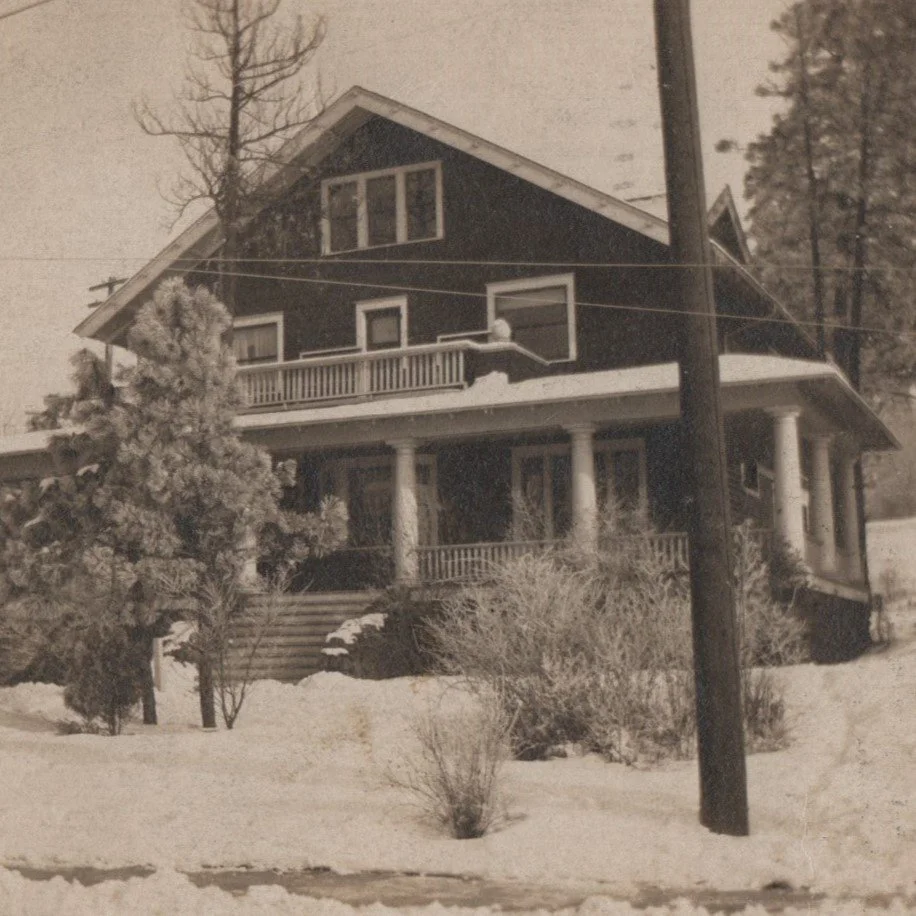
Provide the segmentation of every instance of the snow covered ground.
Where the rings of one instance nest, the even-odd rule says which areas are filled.
[[[258,682],[234,731],[201,731],[190,670],[172,665],[160,696],[160,727],[133,726],[120,738],[23,730],[22,723],[65,718],[59,688],[32,684],[0,690],[0,786],[0,864],[40,867],[152,865],[155,876],[83,888],[62,881],[34,882],[0,868],[0,913],[351,913],[348,906],[290,896],[280,888],[259,888],[238,899],[214,888],[196,889],[180,873],[213,866],[291,869],[322,865],[345,873],[375,869],[474,875],[552,885],[601,884],[616,897],[647,883],[673,888],[759,889],[773,881],[830,895],[820,912],[860,913],[861,905],[839,903],[839,897],[891,892],[911,899],[916,893],[916,814],[912,792],[916,759],[916,619],[897,620],[897,644],[843,666],[800,666],[785,672],[793,737],[790,749],[748,758],[752,835],[742,840],[711,835],[697,823],[697,773],[693,760],[644,771],[605,763],[596,757],[507,764],[505,776],[510,818],[500,830],[480,840],[456,842],[421,817],[403,790],[392,787],[385,775],[413,750],[410,718],[430,703],[444,702],[445,712],[461,699],[455,684],[433,679],[357,681],[338,674],[319,674],[296,685]],[[627,905],[593,899],[581,913],[631,913]],[[696,912],[686,904],[670,912]]]

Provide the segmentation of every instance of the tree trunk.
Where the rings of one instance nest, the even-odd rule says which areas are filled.
[[[198,685],[202,727],[207,728],[216,728],[216,712],[214,692],[214,677],[212,657],[212,648],[213,640],[210,626],[202,614],[198,618],[199,657],[198,662]]]
[[[158,723],[153,671],[153,649],[154,641],[152,635],[146,631],[142,635],[143,660],[142,679],[141,685],[142,693],[142,712],[144,725],[157,725]]]

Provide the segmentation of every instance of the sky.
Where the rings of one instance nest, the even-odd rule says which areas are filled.
[[[173,140],[144,136],[133,119],[132,106],[144,96],[163,111],[180,85],[189,39],[177,0],[55,0],[3,19],[4,14],[29,5],[30,0],[0,0],[0,433],[19,431],[27,410],[39,409],[44,394],[69,388],[69,356],[82,342],[70,333],[99,294],[87,289],[112,275],[127,276],[136,271],[182,228],[162,194],[182,165]],[[314,62],[326,95],[337,95],[355,84],[385,94],[623,199],[651,198],[646,205],[658,210],[664,185],[651,0],[284,0],[284,13],[324,14],[329,32]],[[710,199],[728,182],[740,203],[744,165],[741,155],[714,153],[715,142],[725,136],[745,143],[769,128],[775,103],[753,93],[784,49],[768,27],[789,0],[693,0],[692,10],[707,188]]]

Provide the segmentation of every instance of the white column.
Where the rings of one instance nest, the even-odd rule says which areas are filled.
[[[395,579],[399,582],[412,582],[418,578],[418,564],[417,549],[419,542],[419,518],[416,473],[416,441],[408,439],[394,441],[389,443],[395,450],[395,470],[393,504],[392,534],[394,557]]]
[[[841,506],[847,563],[847,576],[852,581],[862,581],[863,571],[859,537],[859,517],[855,483],[855,457],[851,455],[844,455],[839,470],[840,476],[839,487],[841,494]]]
[[[598,527],[598,513],[594,453],[594,427],[590,424],[582,424],[566,428],[571,437],[571,492],[573,537],[584,547],[592,547],[597,543]]]
[[[798,422],[800,411],[796,408],[780,408],[769,411],[774,421],[775,526],[777,535],[787,545],[796,552],[802,560],[806,560],[806,544],[803,513],[803,497]]]
[[[243,563],[240,578],[240,585],[246,589],[258,589],[261,584],[257,569],[258,545],[256,534],[251,528],[246,527],[241,546],[243,554]]]
[[[819,571],[826,573],[836,571],[836,555],[833,492],[831,477],[830,458],[830,435],[818,435],[811,438],[811,486],[810,503],[811,529],[815,539],[819,544]]]

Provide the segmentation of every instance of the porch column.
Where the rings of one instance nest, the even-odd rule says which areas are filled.
[[[593,437],[595,428],[590,424],[582,424],[566,428],[571,437],[571,491],[573,536],[582,547],[594,547],[597,542],[598,530],[598,514]]]
[[[830,447],[831,437],[827,435],[818,435],[811,438],[811,490],[810,499],[811,529],[815,538],[819,543],[819,572],[830,573],[836,570],[836,556],[834,511],[830,461]]]
[[[847,564],[846,572],[849,579],[856,582],[862,581],[863,571],[859,535],[859,517],[855,483],[855,456],[844,453],[839,470],[839,488],[841,495],[841,507]]]
[[[258,548],[257,536],[250,527],[246,527],[240,546],[243,553],[243,563],[239,583],[243,589],[257,590],[260,585],[260,578],[257,570]]]
[[[418,565],[417,549],[419,542],[419,519],[416,474],[416,441],[409,439],[391,441],[389,445],[395,449],[395,466],[392,533],[395,578],[397,582],[412,582],[418,579]]]
[[[798,422],[800,411],[797,407],[775,409],[768,411],[773,418],[774,424],[774,485],[776,534],[792,549],[797,552],[801,560],[806,560],[806,544],[803,513],[803,497]]]

